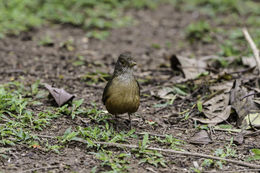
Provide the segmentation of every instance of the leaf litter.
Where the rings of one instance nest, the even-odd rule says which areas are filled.
[[[209,134],[206,130],[202,130],[198,132],[194,134],[195,135],[191,137],[189,141],[190,143],[195,144],[208,144],[213,142]]]
[[[54,99],[58,106],[61,106],[67,103],[72,100],[75,96],[67,92],[64,89],[60,88],[62,89],[58,88],[55,88],[48,84],[44,84],[45,88],[49,91],[50,94]]]
[[[259,90],[257,82],[251,82],[253,81],[257,81],[258,77],[253,71],[256,65],[256,61],[251,57],[241,57],[243,65],[250,67],[250,70],[244,70],[236,72],[235,69],[231,68],[229,69],[230,73],[226,72],[220,72],[216,74],[209,74],[207,85],[204,80],[200,80],[200,74],[207,72],[207,69],[213,69],[212,61],[217,59],[219,57],[215,56],[212,58],[200,58],[199,60],[195,59],[188,58],[178,55],[172,55],[170,59],[171,67],[173,71],[178,71],[182,73],[184,78],[188,80],[192,80],[196,85],[204,86],[204,88],[208,88],[209,95],[205,97],[201,97],[197,102],[198,116],[193,117],[193,119],[202,123],[210,125],[210,126],[225,122],[228,120],[235,110],[236,118],[236,125],[243,129],[258,128],[260,127],[260,111],[258,106],[260,102],[257,98],[254,93]],[[170,88],[163,88],[160,93],[161,93],[161,98],[165,98],[170,97],[165,95],[166,91],[170,92]],[[243,82],[252,85],[256,84],[251,90],[247,89],[243,83]],[[244,74],[245,78],[240,74]],[[205,117],[201,117],[202,114]],[[189,67],[186,65],[189,64]]]

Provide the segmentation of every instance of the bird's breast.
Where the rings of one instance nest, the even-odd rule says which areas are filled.
[[[140,103],[139,88],[138,84],[134,78],[126,79],[128,78],[114,78],[110,86],[107,91],[108,97],[105,104],[108,111],[112,114],[116,114],[131,113],[136,112],[138,108]]]

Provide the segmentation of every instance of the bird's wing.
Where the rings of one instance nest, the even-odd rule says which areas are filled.
[[[141,87],[138,81],[136,80],[138,87],[139,91],[139,95],[140,97],[140,93]]]
[[[109,80],[109,81],[105,87],[103,92],[102,99],[103,104],[105,104],[106,101],[109,96],[108,94],[108,90],[111,85],[111,81],[113,80]]]

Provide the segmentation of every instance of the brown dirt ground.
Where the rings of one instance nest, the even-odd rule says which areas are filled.
[[[4,83],[12,80],[18,80],[30,84],[39,78],[42,82],[51,84],[57,87],[65,88],[68,92],[76,94],[78,98],[85,98],[84,106],[88,107],[93,102],[97,103],[98,108],[105,109],[101,102],[101,97],[105,83],[101,82],[91,85],[81,80],[81,76],[89,72],[99,71],[112,73],[114,64],[117,57],[120,53],[127,50],[132,52],[136,58],[138,66],[135,70],[136,77],[140,79],[150,79],[148,82],[142,83],[142,94],[141,105],[137,114],[142,115],[144,119],[156,121],[159,125],[154,128],[143,122],[140,117],[134,118],[133,126],[137,131],[142,132],[146,131],[151,133],[160,134],[171,134],[175,137],[187,141],[197,131],[194,127],[193,121],[189,120],[180,122],[180,118],[172,116],[177,111],[182,110],[188,103],[182,103],[177,101],[176,107],[169,107],[165,109],[154,108],[153,105],[162,102],[154,97],[145,97],[144,93],[156,92],[160,87],[173,85],[178,76],[167,80],[172,73],[166,56],[172,53],[186,55],[215,55],[219,48],[213,44],[200,44],[191,45],[184,39],[183,29],[192,21],[197,20],[200,16],[192,12],[188,13],[181,12],[170,6],[161,6],[156,10],[129,11],[129,15],[133,15],[137,19],[138,23],[134,26],[112,30],[111,34],[107,40],[103,41],[92,39],[87,39],[83,30],[69,26],[59,25],[47,25],[42,28],[23,33],[19,36],[10,36],[0,41],[0,71],[1,79],[0,83]],[[45,152],[33,149],[29,149],[24,146],[17,146],[13,152],[10,160],[0,163],[0,169],[5,172],[19,172],[26,170],[42,167],[59,166],[48,170],[54,172],[89,172],[99,161],[95,159],[93,155],[88,154],[84,145],[74,144],[70,144],[62,150],[60,155],[50,152]],[[147,168],[151,168],[157,172],[188,172],[194,161],[201,163],[203,158],[174,155],[170,155],[166,157],[169,162],[175,162],[166,168],[156,168],[149,165],[139,165],[137,159],[132,163],[130,172],[149,172]],[[216,131],[212,136],[214,143],[206,145],[197,145],[187,144],[184,149],[195,152],[206,153],[211,153],[216,149],[228,143],[228,139],[234,134]],[[86,126],[79,119],[71,120],[71,117],[64,117],[54,120],[52,126],[38,133],[52,136],[63,135],[64,131],[70,126],[75,127],[79,125]],[[248,155],[250,149],[259,146],[260,140],[255,137],[250,137],[245,139],[245,144],[237,146],[238,158],[243,159],[244,155]],[[231,164],[225,164],[222,171],[240,170],[245,172],[250,171],[248,168]],[[47,34],[54,40],[54,45],[50,46],[39,46],[39,40]],[[60,47],[60,44],[69,40],[73,40],[74,51],[69,51]],[[76,60],[78,55],[84,56],[86,65],[76,67],[71,64]],[[156,49],[151,46],[154,43],[161,45],[161,49]],[[173,45],[169,48],[164,45],[168,42]],[[163,63],[167,67],[160,68]],[[44,107],[39,107],[38,111],[44,109]],[[37,170],[45,172],[46,170]]]

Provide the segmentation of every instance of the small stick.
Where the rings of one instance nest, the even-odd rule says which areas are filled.
[[[259,51],[250,35],[247,29],[245,28],[242,29],[244,35],[250,46],[253,52],[255,60],[256,60],[256,63],[258,67],[259,73],[260,71],[260,62]]]
[[[260,169],[260,165],[252,164],[246,162],[229,159],[219,157],[205,154],[192,152],[182,151],[177,151],[169,149],[165,149],[152,147],[149,147],[145,149],[151,150],[158,151],[166,153],[177,154],[185,155],[199,157],[207,158],[211,159],[224,161],[239,165],[248,167],[258,169]],[[123,147],[128,148],[135,149],[140,147],[136,145],[122,144],[118,143],[100,142],[94,142],[95,144],[111,146],[112,147],[125,148]]]
[[[252,96],[259,94],[260,93],[257,93],[253,92],[255,93],[250,93],[242,97],[240,100],[241,101],[246,98]]]
[[[35,168],[24,170],[23,169],[22,173],[28,172],[32,172],[40,170],[54,169],[59,168],[59,166],[49,166],[47,167],[41,167]]]

